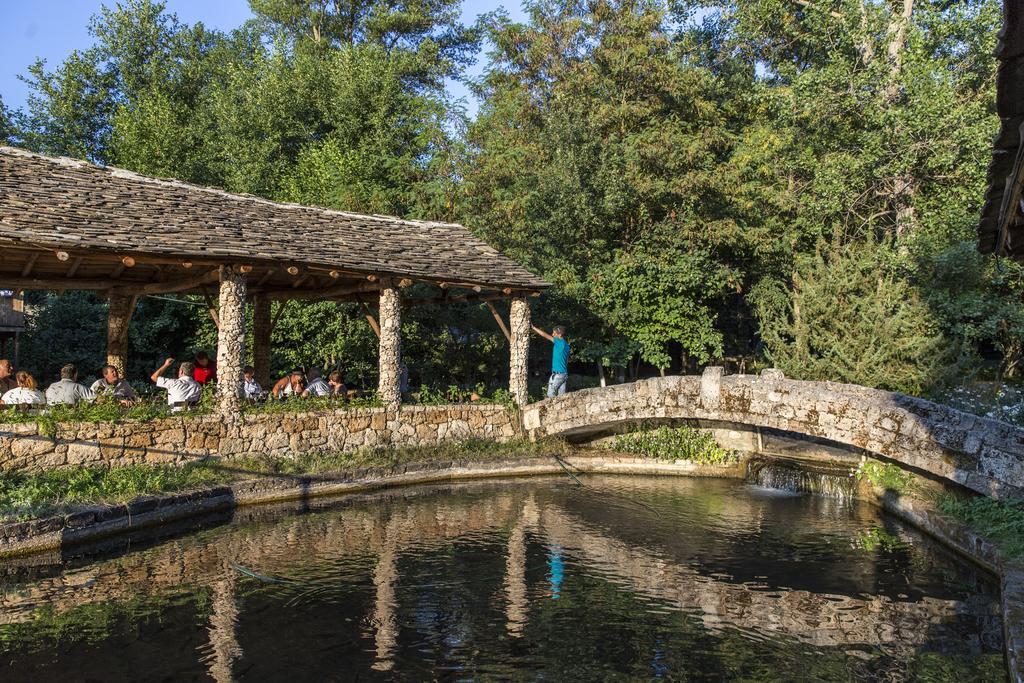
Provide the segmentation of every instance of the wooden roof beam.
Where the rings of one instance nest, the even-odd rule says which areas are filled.
[[[21,278],[26,278],[29,276],[39,257],[39,253],[32,253],[29,258],[21,273]]]
[[[449,303],[465,303],[486,302],[502,300],[515,295],[514,291],[507,294],[503,293],[494,293],[463,295],[447,296],[426,298],[404,299],[402,304],[415,305],[433,305]],[[538,296],[540,292],[519,292],[522,294],[527,294],[530,296]]]
[[[60,291],[73,290],[104,290],[124,285],[123,281],[116,281],[108,279],[35,278],[11,276],[11,277],[0,275],[0,286],[17,290],[56,290]],[[129,288],[126,294],[134,293],[134,288]]]
[[[119,282],[112,292],[116,294],[135,294],[142,296],[160,294],[178,293],[194,289],[198,289],[206,285],[210,285],[219,281],[219,273],[216,269],[196,276],[179,280],[163,282],[155,282],[140,286],[125,286],[123,282]]]
[[[261,292],[272,299],[282,300],[291,299],[300,299],[313,300],[337,298],[354,294],[379,291],[380,285],[373,283],[363,283],[357,284],[345,283],[345,284],[317,289],[284,289]]]
[[[80,267],[84,258],[80,256],[76,256],[72,261],[67,272],[66,277],[72,279]]]

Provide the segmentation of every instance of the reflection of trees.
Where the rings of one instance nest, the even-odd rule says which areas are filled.
[[[534,494],[508,484],[456,487],[461,496],[418,495],[413,491],[368,497],[369,504],[353,504],[336,511],[273,520],[202,533],[49,577],[0,594],[0,624],[31,620],[41,604],[50,604],[58,615],[75,607],[143,596],[180,593],[181,585],[208,586],[213,599],[208,629],[211,653],[206,663],[214,680],[228,681],[242,656],[236,633],[239,618],[236,594],[250,583],[228,566],[232,562],[270,576],[289,576],[298,565],[316,567],[345,558],[377,558],[368,573],[374,592],[366,623],[371,624],[377,671],[390,671],[399,649],[399,595],[415,594],[416,622],[465,646],[499,641],[497,630],[522,642],[555,605],[531,603],[528,563],[532,539],[558,545],[588,568],[588,591],[607,582],[628,587],[626,602],[638,594],[676,607],[699,621],[704,636],[726,640],[735,628],[773,638],[780,634],[820,646],[881,645],[902,652],[941,633],[943,623],[978,615],[979,631],[999,630],[999,617],[983,613],[991,597],[980,595],[976,604],[928,598],[915,602],[894,602],[886,598],[830,596],[806,591],[767,591],[722,578],[705,576],[684,566],[686,535],[660,538],[633,536],[639,529],[675,525],[681,481],[615,479],[615,492],[653,504],[655,511],[624,503],[621,496],[604,495],[601,478],[592,477],[580,497],[542,488]],[[695,494],[687,498],[693,515],[711,515],[761,531],[773,516],[762,501],[720,501],[721,493],[694,481]],[[484,550],[471,567],[455,560],[458,539],[501,538],[508,529],[505,551]],[[399,571],[423,571],[414,560],[434,555],[443,576],[399,576]],[[276,599],[303,593],[300,585],[274,585]],[[575,605],[581,596],[569,594],[557,609]],[[493,619],[495,608],[505,611],[501,620]]]

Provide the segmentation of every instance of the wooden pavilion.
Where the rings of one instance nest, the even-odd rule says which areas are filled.
[[[988,171],[988,187],[978,229],[979,249],[982,253],[992,253],[1024,261],[1024,146],[1021,141],[1024,136],[1024,0],[1004,0],[1004,22],[996,52],[998,59],[996,109],[1001,121],[1000,131],[994,143],[993,158]]]
[[[128,325],[139,296],[175,293],[204,295],[218,328],[218,407],[232,413],[240,400],[246,340],[245,302],[253,304],[253,356],[258,375],[265,384],[269,378],[271,301],[299,300],[360,301],[380,341],[380,394],[386,405],[399,405],[402,290],[414,283],[427,283],[435,294],[408,303],[511,299],[510,325],[498,319],[511,345],[511,391],[521,404],[526,402],[527,355],[530,330],[529,299],[549,285],[457,224],[406,220],[280,203],[171,180],[158,179],[73,159],[48,157],[9,147],[0,147],[0,290],[93,290],[109,298],[107,362],[123,369],[127,352]],[[373,317],[367,304],[376,298],[379,320]]]

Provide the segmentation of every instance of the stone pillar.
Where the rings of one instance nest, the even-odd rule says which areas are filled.
[[[237,636],[237,624],[239,612],[235,596],[235,570],[226,565],[223,570],[223,577],[215,582],[212,587],[212,610],[207,630],[212,651],[212,655],[207,662],[207,669],[212,679],[218,683],[229,683],[235,680],[233,673],[234,664],[241,658],[242,652]]]
[[[526,576],[527,554],[526,524],[521,513],[510,534],[506,559],[505,587],[506,603],[506,629],[511,637],[521,637],[527,624],[529,604],[528,586]]]
[[[252,350],[253,366],[255,370],[255,379],[265,390],[269,390],[271,382],[270,373],[270,365],[272,321],[270,299],[262,295],[256,295],[253,299],[253,333]]]
[[[513,298],[511,302],[510,321],[511,340],[510,345],[510,391],[519,407],[528,404],[528,360],[531,326],[529,303],[525,297],[518,296]]]
[[[401,310],[399,289],[389,285],[380,291],[379,312],[379,325],[380,329],[379,350],[379,395],[385,406],[396,407],[400,404],[401,398],[400,386],[401,362]]]
[[[217,401],[218,411],[224,414],[236,413],[240,406],[243,384],[242,369],[244,365],[245,339],[245,317],[246,283],[244,275],[237,272],[230,266],[221,266],[219,272],[220,276],[219,307],[220,326],[218,334],[217,363]]]
[[[394,664],[393,660],[398,641],[399,629],[397,614],[397,596],[396,585],[399,577],[398,558],[398,521],[394,518],[390,518],[386,526],[383,542],[373,574],[373,581],[376,592],[371,622],[375,630],[374,637],[376,652],[375,663],[370,667],[378,671],[390,671]]]
[[[129,327],[134,305],[134,300],[131,296],[117,295],[111,295],[109,299],[107,339],[107,364],[117,367],[121,376],[125,378],[128,348]]]

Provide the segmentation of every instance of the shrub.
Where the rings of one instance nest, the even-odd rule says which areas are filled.
[[[737,454],[718,445],[710,431],[694,429],[688,426],[662,427],[652,431],[635,432],[617,436],[613,444],[614,450],[667,461],[682,460],[708,464],[724,464],[737,460]]]
[[[896,465],[862,458],[858,467],[850,474],[858,480],[867,479],[872,485],[899,493],[907,493],[912,490],[914,479],[914,474],[904,470]]]

